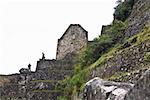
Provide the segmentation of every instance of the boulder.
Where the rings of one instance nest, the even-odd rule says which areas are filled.
[[[134,84],[126,83],[121,83],[117,82],[107,81],[104,80],[99,78],[100,77],[95,77],[95,78],[87,82],[85,85],[82,97],[83,100],[124,100],[124,99],[126,95],[134,86]]]

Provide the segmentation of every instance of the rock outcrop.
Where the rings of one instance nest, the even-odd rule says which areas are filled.
[[[110,81],[106,81],[97,77],[96,77],[85,84],[85,88],[84,90],[82,99],[85,100],[124,100],[125,97],[128,92],[133,88],[134,84],[126,83],[119,83]]]
[[[134,89],[133,87],[129,93],[128,91],[128,95],[127,93],[125,100],[149,100],[150,98],[150,94],[149,96],[150,92],[150,89],[149,91],[150,87],[150,69],[146,71],[139,79],[136,83],[134,87]]]
[[[81,95],[82,100],[149,100],[150,98],[150,90],[149,92],[150,86],[150,70],[147,70],[139,79],[135,84],[127,83],[122,83],[110,81],[106,81],[97,77],[95,78],[94,78],[85,84],[85,85],[82,96]]]
[[[129,17],[127,21],[129,26],[127,28],[125,32],[125,36],[128,37],[130,37],[134,35],[139,33],[145,26],[146,25],[149,23],[150,23],[150,0],[134,0],[135,4],[134,3],[133,9],[130,16]]]

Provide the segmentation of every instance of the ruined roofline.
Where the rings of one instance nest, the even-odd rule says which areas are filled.
[[[56,57],[55,59],[58,60],[57,57],[58,53],[59,55],[58,49],[60,46],[60,41],[62,41],[65,37],[67,33],[68,35],[68,31],[75,28],[83,31],[81,34],[85,34],[85,37],[88,42],[88,31],[87,31],[79,24],[70,24],[69,26],[60,38],[58,39],[57,44]],[[76,33],[76,32],[75,31],[75,33]]]
[[[88,39],[88,33],[87,35],[88,31],[87,31],[79,24],[70,24],[69,26],[64,33],[58,40],[58,41],[62,40],[65,35],[69,29],[73,26],[79,27],[86,32],[86,36]]]

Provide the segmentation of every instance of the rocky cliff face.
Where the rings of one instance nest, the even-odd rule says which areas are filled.
[[[131,37],[130,39],[123,44],[116,50],[116,49],[112,50],[113,53],[110,55],[105,55],[108,59],[103,62],[103,64],[96,65],[90,76],[92,75],[93,79],[86,83],[83,91],[81,96],[82,100],[150,100],[150,95],[149,97],[150,91],[149,92],[150,84],[150,70],[149,72],[150,66],[150,60],[148,56],[149,55],[150,55],[150,7],[150,1],[148,0],[137,0],[134,5],[133,8],[132,12],[128,19],[127,18],[128,25],[124,32],[124,36],[127,37]],[[102,31],[104,34],[107,29],[111,28],[110,24],[109,26],[104,26]],[[119,84],[120,85],[124,83],[130,88],[125,88],[127,87],[122,85],[120,88]],[[118,86],[119,86],[120,91],[114,89],[118,89]],[[99,77],[103,79],[95,78],[94,77]],[[114,81],[117,82],[114,86]],[[106,81],[106,87],[104,84]],[[117,88],[112,88],[115,87]]]
[[[134,0],[135,2],[134,7],[133,5],[133,9],[130,16],[127,21],[128,21],[129,26],[127,28],[125,32],[125,36],[128,37],[130,37],[134,35],[139,33],[144,27],[146,25],[150,22],[150,1],[148,0]]]

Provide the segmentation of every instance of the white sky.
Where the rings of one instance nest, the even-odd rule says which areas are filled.
[[[0,74],[6,74],[17,73],[20,68],[26,67],[30,62],[32,66],[32,70],[35,70],[37,60],[42,57],[42,52],[46,53],[45,54],[47,59],[51,59],[55,58],[56,52],[57,39],[63,34],[70,24],[79,24],[89,32],[89,41],[100,34],[102,25],[110,24],[112,22],[114,9],[116,0],[0,0]]]

